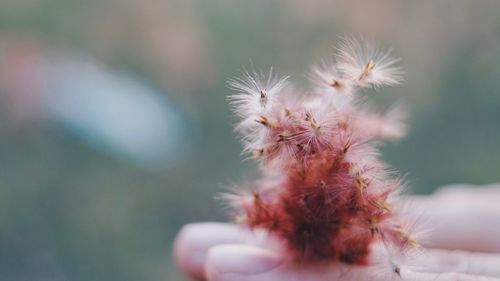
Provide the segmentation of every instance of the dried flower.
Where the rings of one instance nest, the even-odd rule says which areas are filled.
[[[404,225],[411,225],[401,219],[397,207],[396,193],[402,184],[378,158],[373,141],[386,138],[392,139],[401,137],[405,130],[400,111],[394,110],[385,115],[375,114],[363,107],[356,90],[362,87],[398,84],[401,80],[401,68],[394,65],[397,61],[389,56],[389,52],[379,52],[370,44],[365,44],[351,38],[343,38],[336,56],[337,62],[312,68],[310,75],[315,87],[311,96],[299,95],[288,83],[286,77],[279,78],[273,74],[265,75],[260,72],[245,72],[244,78],[231,80],[228,85],[237,92],[228,97],[235,113],[241,119],[235,129],[242,135],[245,151],[260,160],[263,177],[251,185],[251,193],[240,193],[226,196],[237,211],[237,221],[253,227],[263,228],[281,238],[294,257],[305,259],[330,259],[355,264],[365,264],[372,245],[377,242],[402,253],[418,245]]]

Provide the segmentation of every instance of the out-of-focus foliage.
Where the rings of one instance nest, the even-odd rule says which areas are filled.
[[[392,46],[407,72],[405,84],[394,89],[366,92],[381,108],[397,99],[406,104],[410,114],[410,134],[400,143],[383,146],[384,158],[408,177],[415,192],[426,193],[443,184],[454,182],[486,183],[499,180],[500,158],[500,14],[500,3],[496,1],[314,1],[148,0],[140,1],[96,0],[2,0],[0,4],[0,280],[183,280],[170,257],[172,239],[181,225],[195,220],[226,220],[221,205],[212,198],[229,182],[251,176],[256,167],[250,162],[241,163],[240,146],[232,133],[231,118],[225,97],[228,91],[224,82],[252,60],[257,67],[267,68],[273,65],[280,73],[291,74],[306,87],[306,80],[301,70],[331,53],[331,47],[339,35],[347,33],[373,38],[383,46]],[[163,93],[170,106],[177,109],[186,133],[170,135],[191,145],[165,164],[154,167],[139,165],[114,153],[107,153],[96,143],[90,143],[45,112],[43,84],[43,73],[32,74],[30,65],[42,58],[69,54],[82,54],[115,71],[142,81]],[[122,106],[117,102],[110,111]]]

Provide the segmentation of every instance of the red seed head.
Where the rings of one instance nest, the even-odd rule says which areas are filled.
[[[344,39],[337,56],[338,62],[332,66],[315,68],[312,75],[316,83],[315,95],[301,98],[289,88],[285,79],[277,79],[274,75],[265,76],[258,72],[246,75],[245,79],[236,79],[229,84],[239,92],[229,97],[236,113],[242,119],[236,129],[241,133],[247,151],[260,160],[263,178],[251,195],[242,196],[237,206],[240,221],[250,226],[263,228],[281,238],[291,253],[297,258],[338,260],[346,263],[367,264],[371,246],[375,242],[382,242],[402,250],[416,246],[416,242],[402,226],[401,221],[393,207],[394,194],[401,182],[390,177],[385,164],[379,160],[373,141],[382,138],[400,136],[404,127],[394,125],[395,117],[384,118],[361,107],[356,89],[369,86],[391,85],[400,81],[400,69],[392,65],[397,61],[389,58],[386,53],[377,52],[352,39]]]

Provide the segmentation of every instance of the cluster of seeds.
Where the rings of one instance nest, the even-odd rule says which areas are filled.
[[[385,139],[396,139],[402,137],[405,132],[401,111],[397,109],[381,114],[370,111],[362,101],[359,90],[364,88],[399,84],[402,79],[402,70],[395,65],[397,60],[390,57],[390,51],[380,52],[369,43],[364,43],[352,38],[343,38],[332,63],[324,63],[311,69],[309,75],[315,88],[307,94],[303,94],[288,83],[288,77],[279,78],[270,71],[268,75],[254,71],[245,73],[244,77],[231,80],[228,85],[236,92],[228,98],[240,120],[235,129],[241,134],[245,152],[261,162],[262,178],[249,184],[248,191],[226,196],[237,211],[237,220],[252,227],[264,228],[281,239],[295,257],[309,260],[320,259],[338,260],[354,264],[366,264],[371,247],[376,242],[403,251],[416,245],[407,228],[398,214],[396,195],[402,184],[378,157],[375,142]]]

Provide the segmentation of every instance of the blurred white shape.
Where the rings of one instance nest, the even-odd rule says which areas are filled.
[[[71,56],[52,56],[44,56],[39,62],[39,70],[42,74],[43,94],[42,104],[50,120],[56,121],[88,142],[107,151],[126,157],[142,165],[153,166],[161,164],[171,160],[181,145],[185,145],[187,131],[179,112],[170,104],[162,93],[156,91],[138,80],[126,75],[112,71],[87,58]]]

